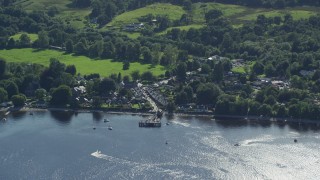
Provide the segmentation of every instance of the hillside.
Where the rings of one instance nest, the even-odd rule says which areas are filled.
[[[15,5],[19,5],[29,12],[33,11],[42,10],[48,11],[50,8],[54,8],[58,9],[56,17],[58,17],[65,21],[66,23],[71,25],[77,28],[82,28],[86,26],[87,22],[86,17],[90,14],[91,10],[88,8],[82,8],[84,9],[76,8],[72,8],[70,4],[71,4],[71,0],[57,0],[53,1],[49,0],[18,0]]]
[[[182,6],[173,5],[166,3],[157,3],[145,7],[123,13],[117,16],[109,23],[100,30],[114,29],[113,30],[121,28],[124,25],[131,23],[139,22],[138,18],[145,16],[149,14],[155,15],[166,15],[172,21],[180,19],[183,14],[189,14],[192,18],[191,24],[182,26],[177,26],[171,27],[164,31],[157,34],[160,35],[165,34],[169,30],[176,28],[183,30],[187,30],[191,28],[199,29],[205,25],[205,20],[204,16],[209,10],[216,9],[223,11],[223,16],[230,20],[234,27],[240,27],[243,23],[256,20],[257,16],[261,15],[265,15],[267,17],[272,17],[279,16],[283,17],[287,14],[291,14],[295,21],[296,20],[309,18],[310,16],[315,15],[320,11],[320,8],[316,7],[312,7],[304,6],[305,7],[286,8],[281,10],[261,8],[252,8],[244,6],[228,4],[216,3],[196,3],[192,4],[192,10],[189,12],[184,10]],[[132,38],[137,38],[139,35],[139,33],[123,33]]]

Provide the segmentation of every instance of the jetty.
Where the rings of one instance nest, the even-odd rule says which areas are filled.
[[[140,121],[139,123],[139,127],[161,127],[161,120],[162,119],[158,118],[158,116],[153,116],[152,118],[145,120]]]

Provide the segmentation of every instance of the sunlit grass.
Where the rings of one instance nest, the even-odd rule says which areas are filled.
[[[74,56],[70,54],[65,54],[64,52],[52,50],[40,50],[29,48],[25,48],[23,49],[0,50],[0,57],[4,59],[9,62],[16,62],[21,63],[21,62],[41,64],[45,66],[48,66],[50,62],[50,58],[56,58],[60,61],[68,65],[74,64],[76,67],[78,72],[84,75],[87,74],[98,73],[102,76],[106,77],[112,74],[118,74],[119,72],[123,75],[130,75],[134,71],[138,70],[141,73],[147,71],[151,71],[154,75],[158,76],[164,73],[165,70],[163,66],[158,65],[158,66],[153,67],[149,64],[141,64],[137,62],[131,63],[129,70],[123,70],[123,62],[115,62],[110,59],[98,60],[94,60],[84,56]]]

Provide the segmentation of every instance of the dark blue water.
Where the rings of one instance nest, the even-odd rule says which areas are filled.
[[[320,155],[320,131],[313,125],[285,125],[281,124],[231,121],[214,121],[209,118],[183,117],[166,117],[162,119],[163,124],[162,128],[138,128],[138,122],[148,117],[128,115],[115,115],[103,113],[80,113],[76,115],[70,112],[35,112],[34,115],[23,113],[10,114],[5,121],[0,121],[0,179],[8,180],[13,179],[319,179]],[[104,118],[108,118],[110,122],[104,123]],[[108,130],[108,125],[113,126],[113,130]],[[298,139],[298,143],[294,143],[293,139]],[[236,143],[241,145],[235,148]],[[102,153],[93,153],[98,150]],[[164,125],[168,121],[170,125]]]

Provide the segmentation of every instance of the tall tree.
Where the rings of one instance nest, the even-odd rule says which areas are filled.
[[[38,37],[37,44],[39,48],[47,48],[49,45],[49,39],[48,35],[45,31],[41,31],[38,33]]]
[[[53,105],[61,106],[69,104],[71,102],[72,92],[70,87],[65,85],[62,85],[57,88],[53,90],[51,102],[52,106]]]
[[[6,67],[6,61],[0,57],[0,78],[2,78],[5,73]]]

